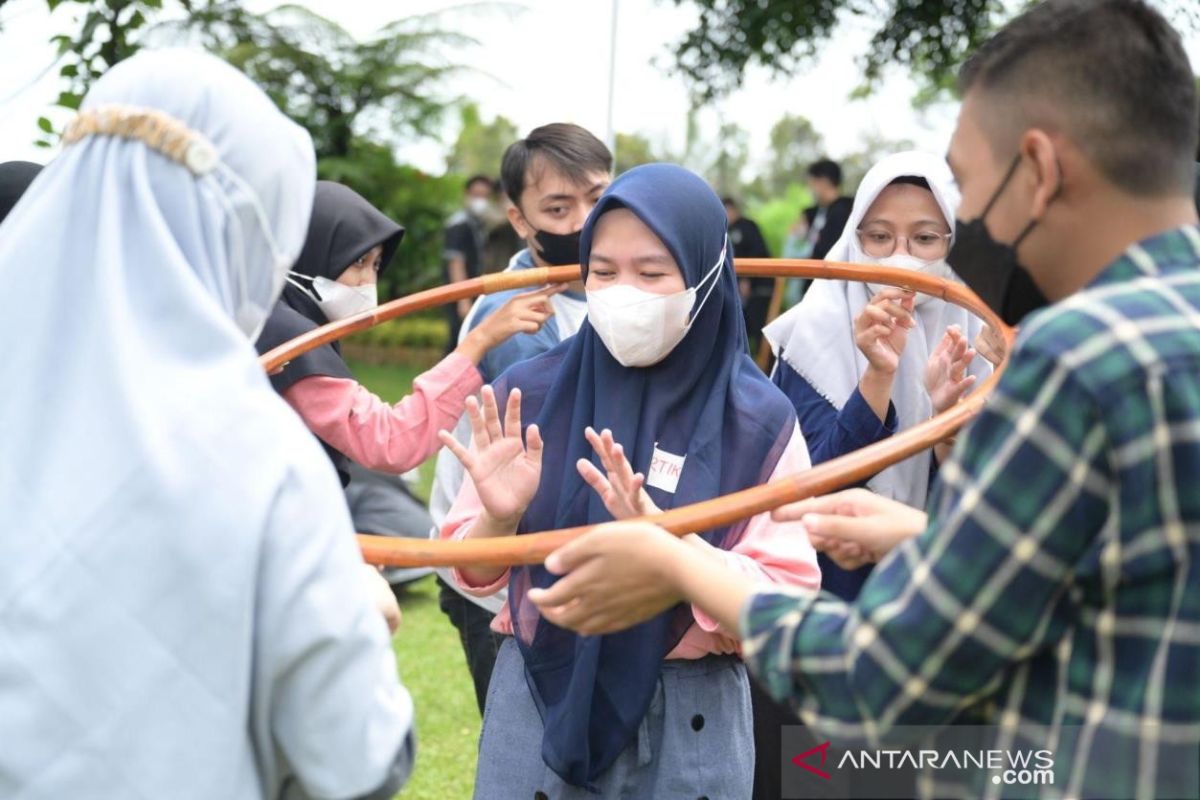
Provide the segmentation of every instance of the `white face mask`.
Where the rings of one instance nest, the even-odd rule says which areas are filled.
[[[477,217],[482,217],[486,215],[490,205],[488,199],[481,197],[469,197],[466,202],[466,207],[470,213]]]
[[[953,280],[958,280],[945,259],[930,261],[923,260],[910,255],[894,254],[888,257],[880,258],[866,257],[867,262],[883,266],[907,269],[935,277]],[[884,284],[869,283],[868,288],[872,295],[891,287]],[[914,305],[920,305],[929,300],[934,298],[930,295],[917,292],[915,298]]]
[[[352,287],[321,276],[313,278],[292,272],[288,278],[289,282],[307,292],[316,302],[328,320],[335,321],[375,308],[378,304],[376,283],[366,284]],[[311,290],[303,286],[296,278],[311,281]]]
[[[673,294],[656,294],[625,284],[587,292],[587,316],[591,325],[614,358],[625,367],[645,367],[658,363],[667,357],[685,336],[718,282],[719,274],[709,287],[700,303],[696,305],[697,286]],[[728,242],[727,238],[717,262],[697,285],[703,285],[722,267]]]

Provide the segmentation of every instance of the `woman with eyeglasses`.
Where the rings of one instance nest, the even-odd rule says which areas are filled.
[[[880,441],[956,404],[977,380],[991,372],[991,365],[970,346],[985,325],[970,313],[940,299],[889,286],[835,280],[815,282],[800,304],[764,329],[778,360],[771,378],[793,401],[814,465]],[[862,180],[844,233],[826,259],[904,268],[942,277],[957,278],[945,261],[953,234],[954,211],[959,199],[950,171],[941,156],[912,151],[888,156],[873,167]],[[915,507],[923,507],[936,464],[949,453],[948,441],[873,475],[865,487]],[[870,571],[849,553],[832,552],[838,562],[821,555],[823,587],[847,599],[853,599]]]

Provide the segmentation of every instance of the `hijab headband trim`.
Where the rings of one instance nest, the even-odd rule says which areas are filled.
[[[210,172],[218,165],[219,159],[216,149],[204,135],[190,128],[183,122],[159,110],[123,105],[101,105],[81,111],[67,127],[63,135],[64,146],[74,144],[89,136],[112,136],[139,140],[157,152],[184,166],[197,177]]]

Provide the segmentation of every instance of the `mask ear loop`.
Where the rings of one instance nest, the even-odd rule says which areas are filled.
[[[1003,179],[979,216],[980,221],[984,220],[996,203],[1011,179],[1020,163],[1021,156],[1018,152],[1014,157]]]
[[[717,279],[713,280],[711,284],[700,302],[691,313],[691,317],[688,322],[688,330],[692,325],[719,281],[719,270],[724,264],[726,254],[728,250],[728,233],[725,238],[719,259],[701,280],[700,284],[706,282],[714,273],[718,273]]]
[[[1032,230],[1039,220],[1031,219],[1012,244],[1011,247],[1014,253],[1027,236]],[[1056,165],[1058,170],[1059,176],[1058,184],[1053,194],[1047,202],[1047,207],[1060,196],[1063,189],[1061,165],[1056,156]]]
[[[285,282],[302,291],[310,295],[315,295],[314,281],[313,277],[301,274],[290,270],[285,277]],[[309,286],[305,286],[301,281],[308,281]]]

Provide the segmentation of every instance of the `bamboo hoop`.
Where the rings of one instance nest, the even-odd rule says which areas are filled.
[[[949,410],[885,440],[791,476],[745,490],[640,519],[658,525],[676,535],[704,531],[856,483],[948,437],[978,413],[1005,369],[1007,358],[971,394]],[[359,534],[358,539],[365,561],[381,566],[414,567],[512,566],[541,563],[552,551],[586,532],[613,524],[606,523],[523,535],[461,541],[409,539]],[[360,314],[313,330],[264,354],[260,359],[268,373],[283,367],[290,360],[317,347],[406,314],[479,295],[577,280],[580,274],[578,265],[497,273],[413,294]],[[1007,350],[1012,348],[1015,332],[973,292],[960,284],[905,269],[803,259],[745,259],[736,261],[738,276],[755,277],[836,279],[892,285],[935,296],[973,312],[1004,337]]]

